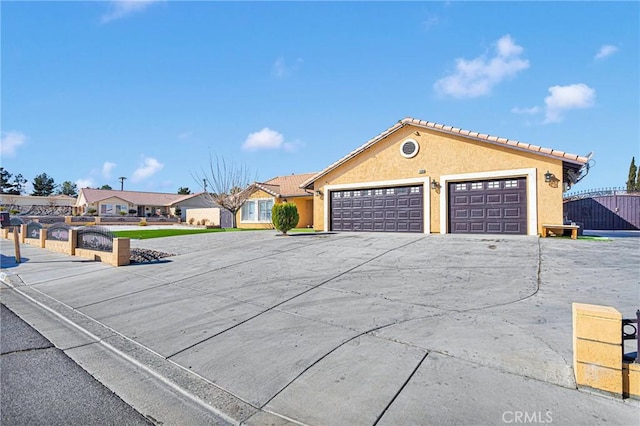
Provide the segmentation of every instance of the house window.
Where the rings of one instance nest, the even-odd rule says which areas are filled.
[[[250,199],[245,202],[241,210],[241,221],[246,222],[271,222],[271,212],[273,205],[273,199],[256,199],[254,200]]]
[[[116,213],[119,214],[122,212],[128,213],[128,206],[124,205],[116,205],[115,208]]]
[[[114,207],[112,204],[101,204],[100,207],[100,215],[111,215],[115,214]]]

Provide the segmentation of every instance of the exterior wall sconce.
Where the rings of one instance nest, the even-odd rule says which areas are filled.
[[[551,182],[555,176],[549,171],[548,171],[544,174],[545,182],[547,183]]]
[[[322,194],[323,193],[319,190],[316,190],[315,193],[316,196],[321,196]]]
[[[440,188],[440,186],[439,182],[434,179],[431,182],[431,189],[436,190]]]

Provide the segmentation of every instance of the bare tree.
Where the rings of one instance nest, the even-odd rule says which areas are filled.
[[[199,176],[195,176],[196,181],[203,182],[205,189],[205,193],[212,205],[216,205],[232,213],[232,227],[237,228],[237,220],[236,215],[250,194],[246,189],[255,179],[255,173],[252,177],[250,170],[244,165],[233,162],[229,163],[223,158],[217,156],[213,157],[209,155],[209,171],[203,171],[203,177]],[[207,185],[211,192],[206,191]]]

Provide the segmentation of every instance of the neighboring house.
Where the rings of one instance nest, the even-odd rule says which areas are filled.
[[[21,215],[38,216],[59,215],[57,216],[71,215],[77,198],[64,195],[38,196],[3,194],[0,194],[0,206],[9,211],[15,211]]]
[[[272,227],[271,212],[273,205],[291,201],[296,205],[299,216],[298,228],[313,227],[313,192],[300,188],[302,183],[316,174],[314,173],[301,174],[275,177],[265,182],[256,182],[250,185],[243,191],[248,191],[250,194],[237,215],[237,224],[239,228],[259,228]]]
[[[176,207],[180,207],[182,219],[186,214],[186,210],[190,208],[201,208],[212,207],[211,202],[207,194],[203,192],[187,195],[164,193],[110,190],[84,188],[79,191],[79,195],[76,202],[76,208],[77,214],[87,214],[92,208],[97,216],[109,216],[118,215],[124,212],[128,214],[130,210],[135,210],[135,215],[140,217],[163,216],[175,215]]]
[[[587,173],[590,156],[582,156],[415,119],[405,118],[302,183],[300,187],[314,192],[314,229],[329,231],[371,231],[437,233],[539,234],[543,224],[563,224],[563,192]]]

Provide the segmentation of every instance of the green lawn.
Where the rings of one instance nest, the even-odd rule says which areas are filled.
[[[225,229],[218,228],[206,229],[174,229],[168,228],[166,229],[132,230],[114,231],[113,233],[117,238],[145,239],[165,237],[184,235],[221,232],[257,231],[270,230],[268,229],[233,229],[229,228]],[[290,233],[301,232],[313,232],[313,229],[301,228],[303,229],[296,229],[289,231]],[[278,232],[272,229],[270,229],[273,231]]]

